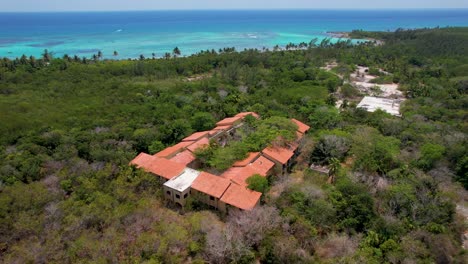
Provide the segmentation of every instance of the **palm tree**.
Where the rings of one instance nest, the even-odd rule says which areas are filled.
[[[113,54],[113,56],[118,56],[118,52],[116,51],[114,51]]]
[[[328,172],[329,177],[328,181],[331,183],[334,183],[336,179],[336,174],[338,173],[341,168],[341,166],[340,161],[336,158],[331,158],[329,162],[329,174]]]
[[[29,59],[30,64],[32,67],[36,67],[36,58],[34,56],[30,56]]]
[[[164,56],[166,60],[167,59],[170,59],[171,58],[171,54],[168,52],[166,52]]]
[[[152,55],[152,59],[155,59],[156,57],[156,53],[153,52]]]
[[[104,56],[103,55],[101,51],[98,51],[97,58],[100,59]]]
[[[140,54],[139,59],[141,60],[145,60],[145,56],[142,54]]]
[[[46,62],[50,62],[52,59],[52,54],[48,52],[48,49],[45,49],[43,54],[42,55],[43,60]]]
[[[28,57],[27,59],[26,55],[23,54],[20,59],[20,63],[23,65],[26,65],[28,62]]]
[[[69,61],[70,63],[71,59],[68,54],[64,54],[63,56],[63,60]]]
[[[182,55],[181,54],[181,52],[179,48],[177,47],[175,47],[173,51],[174,58],[175,57]]]
[[[313,38],[309,43],[309,48],[311,48],[315,46],[316,46],[316,44],[318,40],[318,38]]]

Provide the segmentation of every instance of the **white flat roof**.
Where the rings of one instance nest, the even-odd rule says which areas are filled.
[[[200,172],[189,168],[185,168],[185,169],[182,173],[182,174],[164,183],[164,186],[171,188],[180,192],[184,191],[191,186],[194,180],[199,176]]]
[[[404,100],[400,99],[392,99],[373,97],[367,96],[362,99],[362,101],[356,107],[365,109],[370,112],[373,112],[379,109],[384,111],[392,115],[399,116],[400,116],[400,103]]]

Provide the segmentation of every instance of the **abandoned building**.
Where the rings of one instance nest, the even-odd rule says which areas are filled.
[[[216,127],[209,131],[196,132],[185,138],[179,143],[152,155],[141,153],[129,163],[157,176],[163,183],[164,198],[182,206],[186,204],[187,198],[191,197],[215,209],[226,213],[233,209],[251,210],[260,204],[261,193],[248,189],[246,180],[253,175],[259,175],[263,177],[268,177],[272,175],[286,173],[291,167],[295,158],[298,154],[298,147],[305,133],[311,128],[296,119],[291,119],[297,126],[297,140],[284,146],[268,147],[260,152],[249,153],[245,159],[235,162],[233,166],[219,175],[197,170],[200,165],[194,153],[198,149],[210,144],[210,140],[215,140],[222,146],[226,145],[230,136],[234,135],[236,129],[242,126],[244,118],[251,116],[258,119],[259,115],[253,112],[242,112],[233,117],[228,117],[216,123]]]

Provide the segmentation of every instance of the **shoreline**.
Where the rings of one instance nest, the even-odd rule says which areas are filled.
[[[339,31],[327,31],[326,34],[333,38],[340,38],[352,40],[364,40],[370,42],[374,42],[376,46],[377,45],[379,46],[384,44],[385,42],[382,40],[377,39],[368,37],[367,38],[357,39],[351,37],[351,33],[353,32]]]
[[[341,31],[327,31],[326,34],[333,38],[340,38],[353,39],[350,36],[351,32]]]
[[[266,52],[278,52],[291,51],[306,50],[310,48],[316,48],[319,46],[312,46],[300,47],[300,43],[292,43],[284,45],[275,45],[270,47],[254,48],[235,49],[235,51],[226,51],[220,52],[219,49],[201,50],[197,52],[186,54],[182,54],[175,57],[170,51],[171,57],[167,58],[163,56],[158,56],[154,57],[150,56],[144,56],[143,60],[162,60],[178,58],[187,58],[192,56],[196,56],[206,52],[214,50],[216,54],[235,53],[239,53],[247,51],[257,51],[261,53]],[[133,57],[121,58],[118,54],[115,58],[111,55],[99,59],[96,61],[136,61],[141,60],[139,56]],[[0,60],[4,59],[13,60],[20,59],[24,55],[28,60],[31,56],[38,60],[43,58],[40,56],[28,55],[24,54],[20,56],[12,57],[0,56]],[[89,56],[79,56],[77,55],[80,60],[85,59],[89,61],[93,61],[93,55]],[[333,43],[342,42],[344,41],[339,39],[347,39],[342,37],[332,37],[339,40]],[[64,56],[54,56],[53,59],[64,59]],[[72,59],[76,56],[74,55],[66,54]],[[50,54],[54,54],[54,50],[48,50]],[[292,48],[287,46],[291,44],[295,45]],[[346,38],[353,41],[358,39]],[[224,48],[231,49],[228,47],[224,47]]]
[[[273,49],[276,44],[283,47],[291,43],[308,43],[312,40],[319,42],[326,38],[334,44],[339,38],[343,41],[353,39],[352,43],[375,40],[371,39],[360,39],[356,41],[350,36],[356,37],[352,30],[376,31],[387,32],[402,28],[410,29],[444,27],[468,27],[468,12],[455,11],[451,12],[437,10],[416,14],[412,11],[404,12],[393,12],[386,10],[381,10],[382,15],[376,15],[375,11],[299,10],[295,12],[284,10],[276,12],[239,11],[227,10],[214,12],[173,12],[169,13],[137,12],[130,11],[117,14],[110,12],[63,13],[59,12],[43,14],[11,13],[0,17],[0,22],[6,25],[0,34],[0,56],[14,59],[24,54],[40,57],[46,48],[57,57],[61,57],[65,54],[88,58],[100,50],[107,59],[120,59],[137,58],[142,54],[146,57],[152,57],[152,53],[156,53],[158,57],[178,46],[186,56],[195,54],[203,50],[231,46],[240,51],[245,49]],[[120,54],[116,57],[111,56],[114,50]],[[390,21],[385,18],[391,16],[396,18]],[[421,19],[413,20],[416,15]]]
[[[255,50],[259,52],[274,52],[287,51],[304,50],[312,47],[309,46],[301,47],[302,44],[308,42],[304,41],[305,42],[297,43],[291,42],[287,44],[278,44],[269,46],[245,48],[228,47],[224,47],[212,49],[206,49],[179,55],[176,57],[181,58],[195,56],[205,52],[214,50],[218,54],[222,54],[227,52],[220,52],[220,50],[235,48],[235,52],[242,52],[251,50]],[[377,41],[377,45],[383,44],[383,41],[368,38],[368,39],[355,39],[350,37],[350,32],[341,31],[339,32],[324,32],[323,39],[332,39],[334,44],[335,43],[346,40],[353,40],[358,41],[356,44],[362,43],[363,40],[370,42]],[[143,55],[145,59],[143,60],[154,59],[169,59],[163,56],[157,56],[153,57],[152,54],[143,54],[133,57],[123,57],[119,55],[102,56],[98,61],[111,61],[134,60],[141,60],[139,56]],[[41,56],[23,54],[18,56],[0,56],[0,59],[14,60],[19,59],[24,55],[29,59],[32,56],[37,59],[41,59]],[[78,55],[78,58],[92,61],[94,55],[97,55],[100,50],[96,48],[96,53],[91,55],[83,56],[76,54],[67,54],[71,59]],[[55,53],[53,49],[47,49],[49,53],[53,55]],[[63,59],[65,54],[64,55],[53,56],[57,58]],[[167,51],[171,54],[171,58],[173,58],[173,52]]]

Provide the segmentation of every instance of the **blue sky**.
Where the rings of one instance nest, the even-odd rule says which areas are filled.
[[[228,0],[0,0],[0,11],[96,11],[119,10],[156,10],[179,9],[283,9],[287,8],[292,9],[299,9],[303,8],[316,9],[369,9],[391,8],[395,9],[402,8],[468,8],[468,0],[371,0],[269,0],[236,0],[232,1]]]

